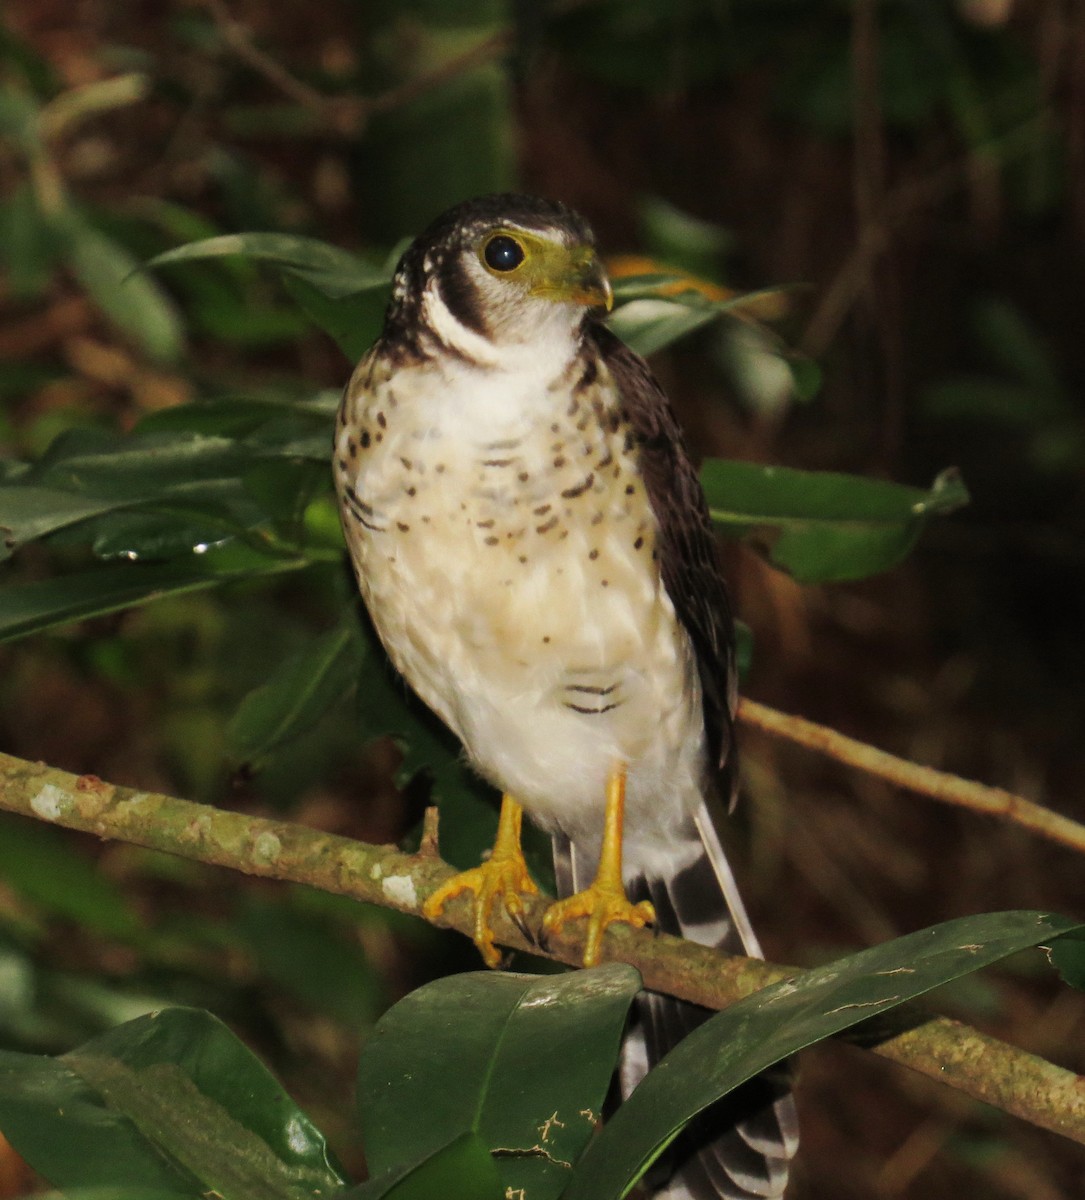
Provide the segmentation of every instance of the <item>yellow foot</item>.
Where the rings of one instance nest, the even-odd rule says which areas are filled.
[[[456,875],[429,897],[423,905],[423,915],[431,921],[440,914],[448,901],[468,890],[475,894],[473,939],[486,965],[492,968],[499,966],[501,956],[494,943],[494,934],[490,924],[494,904],[500,898],[507,912],[515,920],[523,911],[521,896],[525,894],[537,894],[538,890],[521,855],[499,855],[495,852],[490,859],[477,867]]]
[[[557,902],[549,907],[543,919],[544,933],[558,933],[567,920],[587,916],[589,921],[583,963],[586,968],[597,965],[600,958],[602,935],[608,925],[615,922],[626,923],[638,928],[654,922],[656,918],[654,909],[650,902],[632,903],[621,888],[604,885],[597,880],[589,888]]]

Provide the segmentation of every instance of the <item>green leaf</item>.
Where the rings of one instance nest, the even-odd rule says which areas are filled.
[[[138,933],[142,926],[121,890],[105,877],[92,859],[76,852],[71,843],[56,831],[38,822],[16,818],[6,813],[0,816],[0,878],[47,912],[64,917],[107,936],[128,938]]]
[[[305,649],[280,662],[268,682],[245,696],[229,725],[226,735],[234,753],[247,762],[258,762],[273,750],[311,728],[331,706],[343,700],[354,685],[365,652],[356,622],[352,619],[318,637]]]
[[[769,561],[801,582],[826,582],[860,579],[893,567],[909,553],[930,516],[948,513],[968,502],[968,494],[955,470],[944,471],[927,491],[898,484],[828,472],[810,472],[778,467],[711,459],[703,465],[701,477],[714,521],[730,535],[743,538],[763,552]]]
[[[365,1048],[359,1068],[359,1113],[367,1135],[367,1160],[376,1172],[425,1156],[463,1132],[477,1133],[494,1153],[503,1184],[513,1193],[531,1184],[530,1194],[538,1200],[558,1197],[569,1177],[569,1166],[582,1152],[592,1134],[614,1069],[628,1008],[641,983],[637,971],[623,964],[610,964],[590,970],[546,977],[478,972],[443,978],[413,992],[384,1015]]]
[[[333,338],[351,363],[357,362],[380,334],[390,289],[387,285],[336,298],[330,297],[308,281],[295,276],[285,275],[283,281],[285,288],[313,323]]]
[[[246,1047],[211,1014],[187,1009],[171,1009],[134,1020],[94,1039],[57,1060],[0,1052],[0,1126],[21,1155],[52,1183],[61,1188],[114,1185],[156,1188],[197,1199],[212,1191],[235,1200],[297,1200],[340,1190],[344,1181],[331,1164],[323,1137]]]
[[[115,509],[119,503],[113,498],[86,495],[58,489],[29,485],[0,485],[0,561],[9,557],[16,548],[53,532]]]
[[[508,1192],[503,1189],[493,1160],[481,1138],[471,1132],[457,1138],[433,1154],[409,1165],[393,1168],[374,1176],[365,1183],[340,1194],[340,1200],[484,1200],[507,1200]]]
[[[686,305],[677,299],[662,299],[655,297],[649,299],[638,299],[622,305],[610,316],[608,324],[612,331],[642,356],[649,356],[716,319],[717,313],[712,308]]]
[[[231,581],[301,569],[310,565],[302,560],[267,556],[251,552],[220,555],[213,550],[204,556],[192,556],[190,561],[100,568],[58,578],[0,588],[0,643],[54,627],[118,611],[164,597],[218,586]]]
[[[369,289],[380,289],[388,286],[390,275],[354,255],[317,239],[276,233],[252,232],[215,237],[181,246],[154,257],[147,265],[155,268],[174,263],[237,255],[263,262],[307,282],[330,299],[344,299]]]
[[[67,241],[70,266],[78,280],[102,310],[117,327],[136,341],[153,357],[165,361],[176,361],[184,345],[181,323],[173,302],[155,280],[143,273],[138,262],[124,247],[89,224],[76,212],[68,211],[59,219]]]
[[[654,1068],[584,1153],[561,1200],[619,1200],[692,1117],[756,1074],[807,1046],[892,1009],[940,985],[1022,950],[1084,927],[1062,916],[1034,912],[1004,912],[952,920],[864,951],[757,992],[715,1016],[688,1036]]]
[[[1069,985],[1081,990],[1085,990],[1085,936],[1079,935],[1062,936],[1050,949],[1050,959],[1064,981]]]

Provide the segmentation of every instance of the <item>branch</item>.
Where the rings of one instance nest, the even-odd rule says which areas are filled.
[[[369,845],[286,822],[263,819],[106,783],[94,776],[78,776],[0,753],[0,809],[89,833],[260,876],[297,883],[419,916],[423,900],[455,872],[437,856],[432,819],[422,853],[408,855],[391,846]],[[1036,1125],[1085,1144],[1085,1079],[962,1024],[910,1008],[898,1010],[886,1024],[858,1026],[846,1039]],[[770,984],[793,976],[797,969],[721,953],[674,937],[622,927],[612,930],[604,945],[604,957],[628,962],[639,970],[647,987],[717,1010]],[[576,966],[582,961],[582,938],[572,929],[552,939],[546,956]],[[501,944],[538,955],[542,952],[500,911],[494,929]],[[467,900],[451,902],[438,924],[471,935],[472,921]],[[526,922],[537,927],[547,903],[543,898],[524,897]]]
[[[738,717],[745,724],[798,744],[906,789],[948,804],[1003,818],[1032,832],[1080,852],[1085,852],[1085,826],[1009,791],[985,785],[908,761],[806,719],[785,714],[743,697],[739,704]]]
[[[313,114],[336,134],[350,138],[359,136],[372,116],[404,107],[428,92],[446,84],[476,68],[507,55],[513,46],[513,30],[501,29],[432,69],[414,77],[374,97],[329,97],[290,73],[285,67],[257,46],[247,28],[233,17],[222,0],[204,0],[225,44],[250,68],[289,98]]]

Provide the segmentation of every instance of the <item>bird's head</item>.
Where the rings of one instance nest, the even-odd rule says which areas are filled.
[[[588,225],[579,215],[559,203],[528,196],[506,194],[482,197],[458,205],[440,216],[404,253],[395,274],[385,336],[408,337],[428,333],[432,339],[470,358],[485,360],[487,350],[568,334],[580,326],[592,309],[612,307],[612,291]]]

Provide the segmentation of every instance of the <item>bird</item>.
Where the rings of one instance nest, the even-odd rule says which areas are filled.
[[[381,335],[353,372],[337,415],[333,469],[343,530],[361,596],[389,659],[409,686],[458,738],[472,767],[503,794],[496,839],[489,858],[440,887],[423,905],[430,919],[461,893],[474,897],[474,941],[488,966],[500,964],[491,923],[496,905],[522,921],[523,897],[537,893],[520,845],[523,815],[552,836],[559,897],[545,911],[540,938],[552,937],[570,922],[586,922],[584,966],[598,963],[610,924],[648,925],[736,953],[761,954],[716,832],[716,815],[735,795],[736,669],[733,620],[706,501],[675,414],[645,361],[606,326],[614,294],[589,224],[561,202],[528,195],[498,193],[465,201],[444,212],[407,247],[397,265]],[[798,1134],[787,1082],[761,1079],[736,1110],[700,1123],[654,1184],[660,1197],[777,1197],[783,1194]],[[654,1061],[709,1014],[666,996],[645,994],[623,1049],[620,1090],[627,1095]]]

